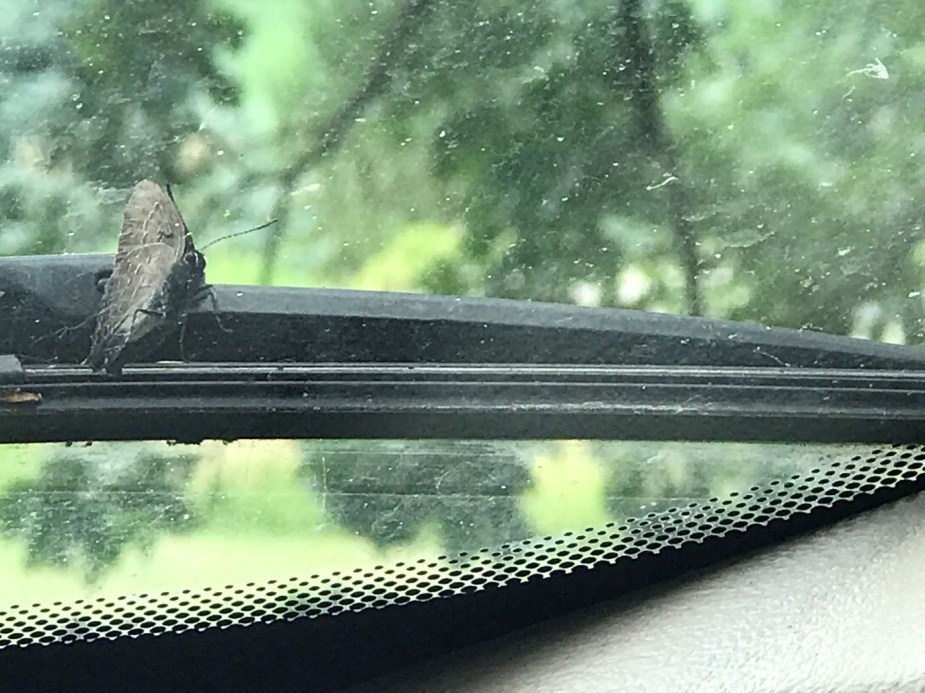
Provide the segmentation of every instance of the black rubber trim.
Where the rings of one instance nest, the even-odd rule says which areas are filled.
[[[0,408],[0,442],[167,439],[194,443],[206,439],[291,438],[643,439],[647,440],[871,442],[917,442],[925,439],[925,372],[747,368],[411,365],[357,364],[252,366],[247,364],[175,365],[128,368],[116,379],[81,368],[50,367],[25,369],[25,384],[0,386],[0,395],[17,393],[17,400]]]

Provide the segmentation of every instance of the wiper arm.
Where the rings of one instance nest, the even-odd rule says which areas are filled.
[[[507,300],[340,290],[218,286],[215,290],[219,321],[208,306],[191,315],[183,346],[185,360],[196,362],[266,363],[271,362],[332,363],[664,365],[683,366],[915,369],[925,366],[924,350],[807,331],[773,328],[753,324],[614,309],[597,309]],[[92,322],[88,320],[98,309],[101,295],[97,282],[111,270],[112,256],[106,255],[10,257],[0,259],[0,353],[16,354],[26,363],[77,364],[87,356]],[[171,339],[152,360],[180,360],[179,340]]]

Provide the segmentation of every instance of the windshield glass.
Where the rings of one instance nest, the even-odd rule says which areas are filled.
[[[173,184],[176,200],[199,244],[277,218],[277,225],[209,247],[207,278],[214,283],[263,283],[493,296],[708,315],[902,342],[918,341],[922,332],[924,251],[918,199],[925,199],[919,167],[923,50],[920,3],[814,3],[806,7],[699,0],[457,3],[435,0],[316,2],[58,0],[10,5],[0,22],[0,252],[6,255],[114,251],[127,193],[143,177]]]
[[[197,446],[131,442],[83,445],[0,445],[0,571],[4,586],[0,599],[0,627],[10,607],[169,590],[174,591],[333,575],[405,565],[412,573],[431,563],[484,550],[508,550],[520,543],[595,530],[630,537],[634,523],[658,514],[732,498],[870,452],[870,446],[561,441],[555,442],[447,441],[276,441],[207,442]],[[679,528],[669,534],[684,539]]]
[[[382,428],[435,391],[417,370],[403,383],[386,370],[357,383],[328,376],[326,399],[311,399],[317,369],[287,385],[279,363],[401,362],[495,364],[717,364],[688,352],[731,353],[735,344],[783,379],[792,363],[825,366],[830,333],[915,345],[925,332],[923,215],[925,138],[925,4],[910,0],[797,4],[714,0],[481,0],[275,0],[48,0],[7,3],[0,15],[0,255],[35,255],[17,277],[67,300],[33,302],[0,284],[0,332],[31,331],[22,341],[39,366],[26,373],[11,363],[0,408],[31,423],[108,423],[111,437],[147,437],[144,427],[188,417],[185,441],[243,434],[236,430],[196,431],[191,427],[255,410],[258,424],[297,411],[325,424],[273,433],[250,428],[247,437],[434,436]],[[440,566],[433,594],[452,581],[458,555],[497,563],[497,584],[524,574],[510,555],[537,541],[553,566],[570,533],[605,527],[573,551],[594,561],[611,549],[622,558],[754,524],[827,502],[815,473],[820,467],[835,495],[868,493],[864,475],[914,453],[819,445],[573,441],[555,438],[617,436],[611,430],[555,428],[555,416],[592,419],[616,401],[640,417],[712,412],[708,389],[729,393],[738,382],[709,372],[662,389],[638,379],[591,397],[594,374],[536,383],[537,375],[500,372],[479,376],[479,412],[549,415],[545,441],[278,440],[192,445],[140,442],[76,444],[0,444],[0,648],[23,622],[13,606],[164,590],[200,589],[312,576],[312,599],[322,599],[329,574],[379,569],[376,589],[389,589],[394,566]],[[215,373],[171,366],[113,381],[144,333],[155,338],[182,298],[208,300],[208,284],[320,287],[467,296],[375,312],[358,303],[344,322],[332,292],[315,292],[314,322],[279,318],[309,292],[217,290],[249,308],[167,341],[173,359],[221,364]],[[769,421],[791,404],[781,430],[807,441],[826,420],[804,427],[798,417],[833,411],[873,422],[868,432],[918,396],[918,390],[869,386],[866,370],[850,374],[881,399],[869,405],[847,385],[782,382],[727,398],[716,431],[736,418]],[[99,321],[82,332],[96,375],[54,351],[80,331],[49,319],[99,305],[103,276],[86,270],[87,285],[68,284],[67,268],[101,259],[48,256],[115,252],[129,196],[146,180],[127,219],[135,231],[174,200],[194,239],[109,277]],[[482,296],[667,313],[666,322],[615,311],[551,317],[564,307],[501,303],[516,314],[478,312]],[[800,335],[694,321],[688,337],[676,315],[697,315],[808,330]],[[380,406],[392,396],[372,433],[329,410]],[[444,415],[470,403],[459,381],[439,374]],[[247,358],[200,358],[210,345],[234,342]],[[455,432],[462,438],[517,438],[517,422],[507,430]],[[264,322],[249,294],[281,296]],[[138,267],[160,271],[137,293]],[[622,329],[628,349],[599,346]],[[260,379],[245,370],[261,359],[271,362]],[[732,496],[760,486],[752,506]],[[456,316],[432,312],[451,303],[461,306]],[[396,579],[410,593],[415,571]],[[697,503],[700,526],[682,510]],[[643,395],[626,405],[616,391]],[[353,582],[338,585],[348,604]],[[872,351],[903,351],[866,341]]]

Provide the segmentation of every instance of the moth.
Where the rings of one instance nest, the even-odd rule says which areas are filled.
[[[150,355],[179,324],[184,326],[187,313],[209,297],[215,302],[211,287],[205,281],[205,257],[195,247],[192,236],[170,193],[151,180],[143,180],[135,185],[126,206],[111,276],[106,283],[86,363],[95,371],[103,370],[112,375],[119,375],[125,363],[142,359]]]

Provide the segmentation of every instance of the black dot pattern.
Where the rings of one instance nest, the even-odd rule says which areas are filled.
[[[613,564],[714,537],[721,537],[842,503],[925,476],[925,446],[896,446],[874,449],[867,455],[826,462],[820,467],[740,493],[651,514],[620,524],[532,539],[455,556],[283,580],[171,592],[15,606],[0,611],[0,648],[106,639],[231,627],[364,610],[452,596],[493,586],[502,586],[604,564]]]

